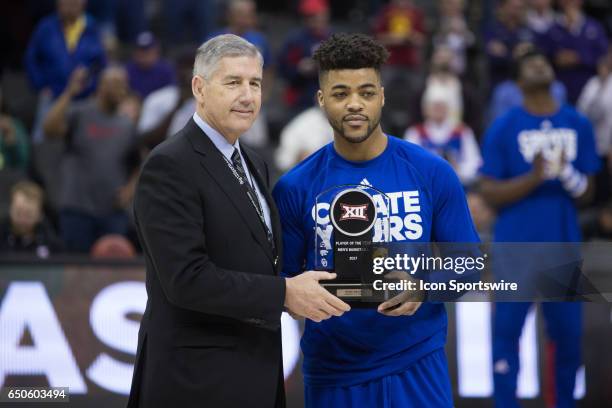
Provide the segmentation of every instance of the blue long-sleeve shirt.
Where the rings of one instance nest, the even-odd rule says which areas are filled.
[[[98,74],[106,64],[106,57],[100,36],[95,23],[91,17],[86,16],[86,26],[74,50],[69,51],[66,45],[62,24],[56,13],[45,18],[38,24],[30,40],[25,57],[25,65],[30,81],[36,90],[51,88],[54,98],[62,93],[68,82],[71,73],[79,64],[89,69],[89,80],[85,88],[77,98],[85,97],[93,92],[96,86]]]

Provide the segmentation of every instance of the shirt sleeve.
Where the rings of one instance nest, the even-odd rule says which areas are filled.
[[[482,175],[497,179],[503,179],[505,176],[505,156],[503,153],[503,147],[500,142],[501,131],[503,126],[502,121],[496,120],[487,131],[484,138],[483,147],[483,164],[479,171]]]
[[[576,159],[573,164],[576,168],[578,170],[586,174],[595,174],[600,168],[601,162],[596,150],[595,139],[593,128],[589,120],[585,116],[580,117],[581,122],[578,128],[577,146],[578,150]]]
[[[564,105],[567,101],[567,89],[565,85],[561,82],[559,81],[555,81],[552,86],[552,90],[553,96],[559,105]]]
[[[304,270],[304,266],[306,251],[306,240],[301,220],[299,198],[294,188],[287,179],[281,178],[274,188],[272,194],[278,209],[282,228],[283,250],[283,268],[282,275],[287,276],[294,276],[300,273]]]

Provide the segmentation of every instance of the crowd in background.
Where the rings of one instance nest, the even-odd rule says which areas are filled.
[[[181,129],[196,110],[190,87],[195,49],[208,38],[223,33],[236,33],[259,47],[264,59],[263,110],[254,125],[240,140],[259,151],[280,174],[331,140],[334,133],[314,100],[318,87],[317,68],[311,56],[319,43],[337,31],[357,31],[371,34],[390,50],[390,59],[381,72],[386,100],[382,121],[385,132],[418,144],[448,159],[463,183],[475,223],[485,240],[495,214],[478,195],[478,172],[482,163],[480,145],[489,123],[523,102],[513,69],[516,58],[537,47],[553,62],[557,78],[551,90],[559,104],[571,103],[590,119],[595,130],[598,153],[606,164],[598,176],[596,200],[581,211],[586,238],[612,238],[611,170],[612,160],[612,4],[604,0],[499,0],[495,1],[437,0],[345,1],[307,0],[266,3],[263,14],[254,0],[56,0],[3,6],[0,110],[0,251],[28,252],[44,258],[54,253],[73,252],[130,257],[138,252],[130,210],[140,164],[152,148]]]

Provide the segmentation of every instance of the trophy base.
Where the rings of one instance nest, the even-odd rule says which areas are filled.
[[[389,291],[380,291],[374,290],[371,284],[361,283],[337,283],[321,282],[320,284],[333,295],[339,298],[354,308],[377,308],[379,304],[393,297],[393,294]]]

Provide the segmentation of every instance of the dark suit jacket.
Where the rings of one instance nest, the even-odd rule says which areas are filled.
[[[284,405],[280,321],[285,295],[285,282],[279,275],[279,258],[274,256],[256,212],[244,191],[230,171],[221,154],[202,130],[191,119],[183,130],[154,149],[144,164],[136,192],[134,207],[137,229],[146,258],[146,282],[148,301],[140,328],[137,357],[128,407],[271,407]],[[268,190],[269,182],[267,165],[250,149],[240,146],[246,161],[269,205],[276,244],[280,253],[281,235],[278,213]]]

